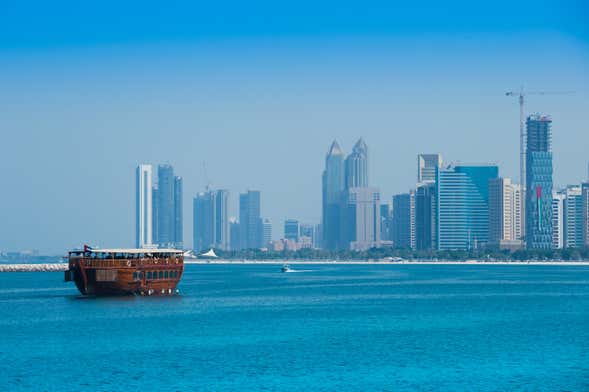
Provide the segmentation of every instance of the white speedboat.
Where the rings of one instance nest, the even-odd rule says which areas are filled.
[[[295,270],[291,268],[288,264],[284,264],[281,269],[282,272],[285,273],[291,272],[295,272]]]

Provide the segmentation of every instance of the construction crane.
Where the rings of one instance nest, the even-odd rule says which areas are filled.
[[[574,93],[570,91],[557,92],[537,91],[524,91],[523,85],[521,86],[519,92],[515,91],[509,91],[504,94],[508,96],[518,97],[520,112],[520,185],[521,189],[520,196],[520,202],[522,218],[522,237],[525,236],[525,203],[526,159],[526,140],[527,136],[525,128],[524,98],[529,95],[544,95],[567,94]]]

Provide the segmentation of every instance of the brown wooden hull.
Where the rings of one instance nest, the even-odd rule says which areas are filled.
[[[101,259],[95,259],[79,257],[69,259],[69,268],[65,273],[65,280],[74,282],[81,294],[86,295],[106,296],[125,295],[172,295],[177,293],[176,287],[182,276],[184,267],[183,259],[179,258],[161,259],[135,259],[131,260]]]

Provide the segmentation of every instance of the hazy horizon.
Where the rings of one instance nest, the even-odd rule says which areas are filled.
[[[32,17],[24,5],[10,5],[0,20],[0,129],[4,148],[0,160],[6,177],[1,197],[0,251],[37,249],[44,253],[63,253],[66,249],[87,243],[105,246],[133,246],[135,233],[135,167],[141,163],[170,163],[184,180],[184,244],[192,245],[192,197],[205,188],[204,161],[211,186],[230,190],[231,215],[237,215],[238,194],[252,188],[262,191],[262,216],[272,221],[274,238],[281,236],[283,219],[292,217],[307,223],[319,223],[321,215],[321,175],[327,150],[335,138],[347,155],[360,136],[368,144],[370,185],[379,187],[384,201],[415,186],[417,153],[441,153],[445,162],[495,162],[501,175],[519,181],[519,109],[516,97],[506,97],[504,92],[524,86],[525,90],[575,93],[526,97],[526,113],[549,113],[553,120],[554,181],[556,188],[588,180],[589,130],[586,111],[589,106],[589,7],[580,1],[514,3],[502,2],[493,11],[461,2],[426,9],[393,6],[378,2],[375,7],[343,5],[334,13],[336,2],[311,8],[311,2],[283,8],[268,2],[257,2],[249,8],[239,4],[226,5],[227,9],[177,2],[164,10],[146,4],[137,15],[133,7],[104,4],[89,16],[71,1],[51,7],[38,3],[40,17]]]

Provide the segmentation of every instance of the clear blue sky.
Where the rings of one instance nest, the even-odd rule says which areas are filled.
[[[232,190],[232,210],[236,210],[238,193],[249,188],[262,190],[262,214],[273,221],[275,237],[282,234],[282,219],[291,217],[314,223],[320,220],[321,192],[320,179],[325,153],[335,137],[347,152],[361,135],[369,145],[370,185],[379,186],[385,199],[414,185],[417,152],[442,152],[445,161],[497,162],[503,176],[518,177],[518,107],[515,99],[503,96],[505,91],[524,85],[529,90],[576,91],[574,95],[534,96],[527,101],[527,112],[545,112],[553,116],[556,185],[585,181],[589,156],[589,7],[587,1],[496,1],[481,5],[471,1],[447,2],[427,1],[398,5],[391,1],[259,2],[123,2],[107,1],[92,3],[76,1],[20,1],[3,4],[0,14],[0,114],[2,185],[0,196],[0,250],[35,249],[56,254],[84,242],[112,246],[132,246],[134,238],[134,167],[141,162],[170,162],[185,179],[185,243],[192,244],[192,196],[204,187],[203,160],[213,186]]]

